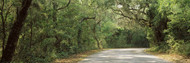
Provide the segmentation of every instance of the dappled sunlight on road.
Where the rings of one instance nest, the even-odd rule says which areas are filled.
[[[100,52],[96,54],[90,56],[83,60],[84,61],[78,62],[81,63],[171,63],[169,62],[168,62],[155,56],[147,54],[143,52],[146,48],[130,48],[126,49],[113,49]]]

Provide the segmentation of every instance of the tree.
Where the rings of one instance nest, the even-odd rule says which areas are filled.
[[[3,52],[5,48],[6,38],[6,23],[9,13],[10,15],[10,9],[11,11],[12,4],[9,4],[9,7],[7,9],[6,6],[7,0],[6,2],[3,0],[2,1],[2,7],[0,9],[1,12],[0,13],[1,18],[2,22],[2,29],[3,39],[2,37],[3,42],[2,46],[2,50]],[[7,5],[8,5],[8,4],[7,3]],[[6,11],[6,12],[5,13],[5,11]]]
[[[2,63],[5,62],[9,62],[7,63],[11,62],[13,56],[17,45],[18,40],[20,33],[21,30],[25,20],[27,16],[27,12],[32,2],[32,0],[26,0],[22,1],[21,11],[20,9],[18,12],[17,17],[15,22],[10,32],[8,39],[7,44],[4,51],[3,50],[3,54],[1,60]]]

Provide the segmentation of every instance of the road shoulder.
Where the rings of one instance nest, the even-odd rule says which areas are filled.
[[[72,55],[69,57],[67,58],[57,59],[52,63],[77,63],[77,62],[82,60],[88,56],[99,52],[104,50],[105,49],[101,49],[97,50],[92,50],[84,52],[77,54]]]
[[[171,54],[163,53],[153,52],[145,51],[146,53],[157,56],[158,57],[166,60],[174,63],[190,63],[190,59],[188,58],[186,58],[180,55],[176,54]]]

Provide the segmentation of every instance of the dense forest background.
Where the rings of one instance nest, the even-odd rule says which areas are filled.
[[[1,62],[36,62],[45,63],[54,61],[57,58],[64,58],[69,56],[75,54],[86,51],[95,49],[110,48],[116,48],[139,47],[150,47],[150,50],[165,53],[175,53],[180,54],[186,56],[190,56],[190,0],[0,0],[0,34],[1,56]]]

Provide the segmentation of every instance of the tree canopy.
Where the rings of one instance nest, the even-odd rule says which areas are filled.
[[[68,57],[71,55],[76,54],[90,50],[96,49],[109,48],[117,48],[140,47],[150,47],[152,51],[155,51],[167,53],[175,53],[183,55],[188,56],[190,55],[190,9],[190,0],[0,0],[0,43],[2,51],[1,52],[1,62],[34,62],[45,63],[54,61],[57,58],[63,58]]]

